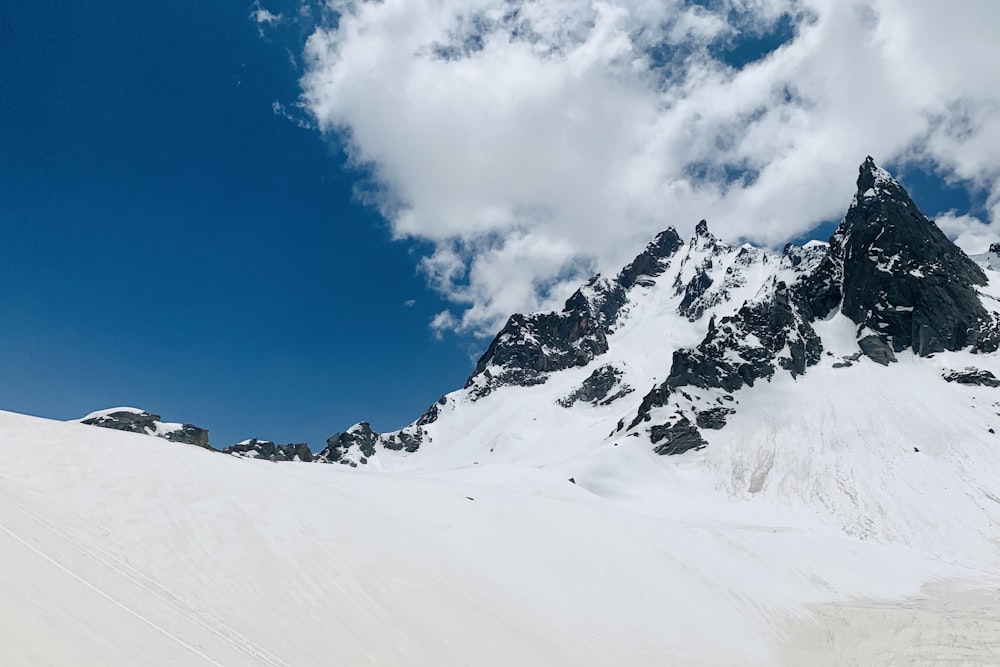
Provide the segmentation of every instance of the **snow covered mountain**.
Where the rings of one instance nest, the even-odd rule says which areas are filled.
[[[441,398],[404,430],[378,434],[364,421],[330,438],[317,460],[337,465],[272,464],[252,459],[309,460],[308,448],[250,439],[215,455],[200,447],[164,442],[177,428],[137,409],[112,409],[81,420],[110,430],[0,412],[0,656],[4,665],[533,665],[995,665],[1000,631],[1000,245],[970,258],[948,241],[893,178],[869,159],[860,168],[857,192],[831,241],[775,251],[723,243],[702,222],[687,243],[668,228],[615,277],[597,276],[572,295],[561,312],[512,316],[490,345],[464,387]]]
[[[317,459],[387,471],[426,472],[472,465],[527,465],[552,471],[595,494],[674,516],[669,504],[697,515],[696,505],[720,497],[803,511],[851,537],[884,539],[963,563],[972,552],[993,558],[993,527],[1000,518],[1000,396],[993,388],[1000,376],[1000,282],[997,249],[969,258],[917,208],[903,187],[869,157],[859,168],[857,191],[830,242],[785,247],[781,252],[723,243],[701,222],[687,244],[671,229],[666,230],[614,278],[597,276],[571,296],[562,312],[512,316],[478,363],[465,387],[442,398],[415,422],[398,432],[378,434],[365,422],[332,437]]]
[[[442,398],[414,423],[397,432],[377,434],[364,422],[330,438],[319,460],[389,469],[504,459],[517,442],[515,459],[528,447],[539,464],[559,459],[570,453],[551,446],[553,428],[568,435],[578,453],[635,436],[649,443],[657,454],[680,454],[708,446],[755,387],[784,375],[796,380],[808,373],[848,375],[850,366],[894,363],[902,352],[924,360],[943,352],[967,352],[963,365],[981,362],[1000,345],[1000,308],[986,271],[995,276],[996,251],[970,259],[918,210],[904,189],[869,157],[860,167],[856,193],[844,219],[828,243],[813,242],[802,248],[788,244],[780,254],[746,245],[735,247],[714,238],[704,220],[686,245],[673,228],[666,230],[614,278],[597,276],[568,299],[562,312],[512,316],[478,363],[465,387]],[[521,401],[535,405],[527,413]]]

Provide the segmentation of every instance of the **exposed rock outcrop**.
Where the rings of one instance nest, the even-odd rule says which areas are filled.
[[[569,408],[578,402],[585,402],[592,405],[607,404],[633,391],[632,387],[626,384],[621,384],[622,372],[613,366],[605,365],[595,370],[578,388],[568,395],[562,398],[558,402],[561,406]]]
[[[136,408],[115,408],[92,413],[79,421],[83,424],[105,428],[155,436],[174,442],[194,445],[210,449],[208,430],[189,424],[161,422],[161,416]]]
[[[279,445],[267,440],[260,440],[253,438],[222,449],[222,453],[248,458],[273,460],[277,462],[292,461],[312,462],[314,458],[312,452],[306,443],[285,444]]]
[[[947,372],[943,375],[943,380],[960,384],[981,386],[993,388],[1000,387],[1000,380],[992,372],[973,367],[969,367],[962,370],[955,370]]]

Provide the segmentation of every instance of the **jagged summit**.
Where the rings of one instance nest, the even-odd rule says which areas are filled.
[[[683,243],[679,235],[674,227],[669,227],[662,232],[628,265],[618,274],[617,281],[622,288],[628,289],[635,285],[642,277],[651,278],[662,274],[669,262],[669,258],[680,249]]]
[[[909,347],[921,356],[971,345],[996,349],[996,343],[988,339],[988,329],[993,322],[974,289],[988,284],[982,268],[949,240],[935,223],[920,211],[902,186],[869,157],[860,168],[857,194],[841,225],[831,238],[829,275],[840,282],[843,313],[865,330],[869,343],[879,346],[887,358]]]
[[[856,191],[841,224],[828,242],[786,247],[780,254],[745,244],[736,248],[714,237],[703,219],[686,243],[671,226],[663,232],[613,278],[597,275],[570,297],[560,312],[513,315],[483,354],[464,388],[441,399],[420,420],[398,432],[379,434],[363,423],[331,438],[320,460],[393,467],[445,455],[447,448],[471,447],[481,455],[494,457],[511,442],[534,442],[539,460],[548,460],[546,438],[527,420],[559,423],[559,437],[599,443],[594,435],[584,435],[585,413],[610,423],[603,438],[638,437],[659,454],[678,454],[712,444],[712,432],[725,429],[731,416],[738,413],[740,396],[781,377],[801,378],[815,372],[838,372],[862,364],[890,364],[906,351],[922,358],[943,351],[989,352],[998,349],[998,299],[983,297],[990,280],[981,266],[949,241],[937,226],[918,209],[903,187],[869,156],[859,167]],[[571,425],[579,415],[581,432]]]
[[[908,196],[903,188],[891,175],[888,171],[878,165],[871,156],[867,156],[865,160],[859,167],[859,175],[857,181],[857,194],[859,198],[874,196],[883,194],[891,197]]]

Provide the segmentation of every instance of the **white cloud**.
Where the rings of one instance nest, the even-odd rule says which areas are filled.
[[[280,22],[283,17],[281,13],[273,13],[263,7],[259,1],[254,3],[254,7],[251,13],[251,18],[257,23],[262,26],[275,24]]]
[[[952,212],[937,215],[936,221],[939,227],[961,248],[969,254],[977,254],[986,252],[992,244],[999,240],[995,229],[974,216],[966,215],[956,215]]]
[[[990,223],[1000,217],[1000,90],[995,85],[994,27],[1000,20],[1000,4],[990,0],[721,0],[707,8],[676,0],[330,0],[327,8],[340,15],[334,27],[318,28],[306,44],[302,102],[323,131],[340,133],[352,159],[371,168],[381,189],[378,204],[398,237],[429,241],[436,250],[421,265],[429,281],[455,303],[455,312],[436,317],[431,328],[490,332],[511,312],[553,305],[593,270],[615,271],[661,229],[672,224],[687,233],[701,217],[722,237],[776,245],[844,212],[852,193],[856,167],[867,153],[882,162],[930,164],[948,178],[967,181],[990,192]],[[794,25],[794,37],[767,57],[736,70],[717,60],[718,49],[772,29],[784,16]],[[977,227],[951,227],[959,235]]]

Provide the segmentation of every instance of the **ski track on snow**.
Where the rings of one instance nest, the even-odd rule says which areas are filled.
[[[222,621],[188,604],[152,579],[132,567],[119,549],[113,554],[95,543],[85,544],[29,509],[23,503],[8,497],[3,485],[8,481],[0,478],[0,531],[88,589],[211,665],[226,667],[234,663],[221,663],[180,636],[178,632],[169,630],[69,567],[38,545],[46,542],[38,539],[35,545],[10,526],[21,525],[11,513],[14,509],[24,518],[43,528],[52,541],[60,541],[87,557],[111,570],[125,580],[167,606],[190,625],[209,632],[224,643],[251,658],[255,664],[271,667],[288,667],[287,663],[225,625]]]

